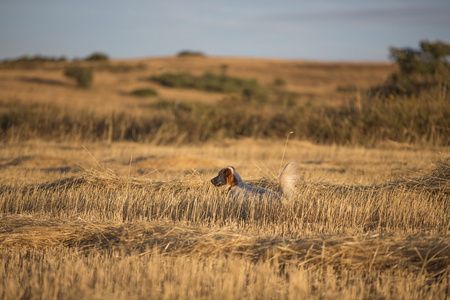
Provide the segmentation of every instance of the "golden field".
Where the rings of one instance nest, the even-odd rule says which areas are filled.
[[[5,299],[149,299],[446,299],[450,293],[450,198],[450,148],[438,137],[431,142],[405,142],[378,140],[366,145],[325,143],[318,144],[301,138],[296,131],[286,141],[289,131],[277,138],[244,137],[237,139],[215,137],[202,142],[165,141],[163,137],[132,140],[115,133],[117,123],[104,126],[96,139],[82,128],[58,131],[72,111],[81,122],[85,112],[88,122],[124,112],[132,118],[155,113],[147,106],[165,98],[177,103],[202,103],[206,105],[223,105],[224,94],[164,87],[145,80],[149,76],[166,72],[219,72],[224,64],[229,75],[256,79],[267,87],[277,78],[282,78],[288,91],[300,94],[295,107],[314,105],[335,107],[355,104],[362,90],[381,83],[396,68],[390,64],[311,62],[234,58],[189,57],[185,58],[160,58],[110,62],[107,68],[96,70],[92,89],[80,89],[63,75],[63,63],[49,63],[30,68],[0,68],[0,96],[2,117],[25,116],[9,107],[32,109],[28,105],[35,105],[49,116],[38,120],[50,123],[51,136],[21,123],[3,123],[0,150],[0,296]],[[235,203],[226,197],[226,189],[212,187],[209,181],[223,166],[233,165],[250,185],[276,190],[280,168],[290,160],[297,160],[301,179],[293,199],[270,204],[266,202]],[[135,98],[129,92],[142,87],[151,87],[159,93],[157,97]]]
[[[55,103],[72,108],[88,108],[92,110],[103,112],[127,110],[137,110],[141,108],[142,100],[128,95],[131,90],[150,86],[157,89],[161,98],[170,99],[177,101],[195,101],[213,104],[222,99],[222,94],[180,89],[171,89],[146,82],[145,78],[167,72],[190,72],[197,75],[207,72],[221,72],[223,65],[227,66],[227,73],[232,76],[248,78],[257,78],[261,84],[271,84],[275,78],[283,78],[286,82],[286,88],[290,91],[304,94],[303,100],[318,99],[325,101],[330,99],[337,104],[342,100],[347,100],[349,96],[335,91],[339,88],[352,87],[363,89],[382,83],[396,67],[391,64],[375,63],[332,63],[242,58],[200,57],[163,57],[159,58],[108,62],[108,67],[100,68],[94,79],[95,83],[89,91],[69,88],[75,87],[73,81],[63,76],[62,69],[66,63],[49,63],[30,68],[25,71],[21,68],[0,68],[2,99],[10,98],[23,101],[38,101],[42,103]],[[85,65],[91,65],[98,66],[99,64],[86,62]]]

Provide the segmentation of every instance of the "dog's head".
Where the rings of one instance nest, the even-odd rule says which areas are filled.
[[[242,180],[238,173],[236,171],[234,167],[226,167],[219,171],[218,175],[212,179],[211,178],[211,182],[214,186],[219,187],[225,185],[229,185],[231,189],[231,187],[235,186]]]

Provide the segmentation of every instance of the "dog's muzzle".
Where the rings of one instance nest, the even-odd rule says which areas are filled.
[[[219,187],[223,185],[225,183],[223,183],[216,177],[212,179],[211,178],[211,182],[214,186]]]

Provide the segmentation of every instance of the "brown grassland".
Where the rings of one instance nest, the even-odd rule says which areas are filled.
[[[201,57],[171,57],[89,64],[95,69],[92,89],[81,89],[62,74],[66,61],[0,67],[0,298],[5,299],[365,299],[447,299],[450,294],[450,155],[446,97],[423,104],[416,99],[403,99],[400,107],[390,103],[369,105],[363,91],[384,81],[395,68],[392,64],[311,62],[257,59]],[[257,79],[262,86],[270,88],[278,77],[284,80],[283,90],[296,94],[293,104],[246,103],[232,95],[188,89],[174,89],[146,80],[151,76],[169,72],[190,72],[195,75],[223,71],[232,76]],[[233,165],[250,185],[276,190],[280,167],[289,160],[297,160],[300,178],[294,198],[274,203],[250,201],[244,205],[226,198],[226,189],[212,187],[209,181],[222,166]],[[325,134],[319,139],[301,134],[302,126],[331,122],[338,116],[350,111],[350,116],[383,112],[383,105],[393,110],[413,108],[416,117],[395,133],[399,140],[388,139],[393,131],[373,130],[369,127],[352,127],[351,118],[333,135]],[[257,110],[258,118],[243,112],[236,121],[247,118],[257,129],[234,136],[209,124],[224,117],[217,112],[228,110],[235,114],[241,110]],[[319,118],[308,123],[288,123],[277,131],[265,130],[264,120],[274,115],[275,124],[284,124],[280,116],[304,112],[309,106]],[[443,123],[414,127],[422,111],[443,114]],[[140,99],[129,93],[139,88],[153,88],[158,95]],[[192,132],[190,116],[202,124]],[[289,124],[297,124],[290,136]],[[336,116],[326,114],[338,109]],[[366,133],[357,128],[369,128]]]

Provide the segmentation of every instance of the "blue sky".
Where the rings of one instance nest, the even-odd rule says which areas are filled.
[[[425,0],[333,1],[329,0],[309,1],[268,0],[212,1],[165,0],[161,1],[127,0],[80,0],[76,1],[60,0],[1,0],[0,5],[0,59],[13,58],[25,55],[65,56],[70,59],[84,57],[96,51],[107,53],[111,58],[136,58],[173,55],[182,50],[200,51],[210,56],[234,56],[339,61],[388,61],[389,46],[417,48],[421,40],[439,40],[450,43],[450,0]]]

